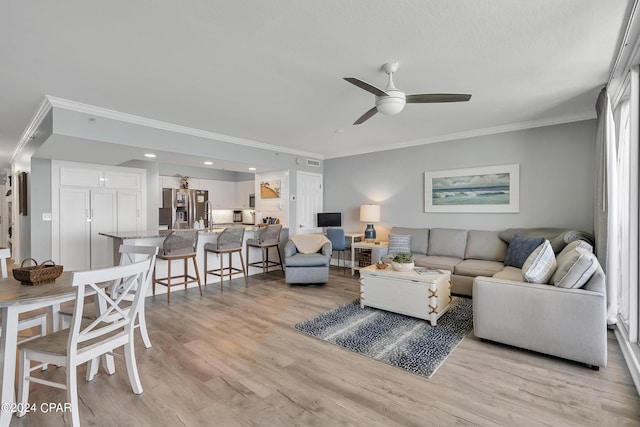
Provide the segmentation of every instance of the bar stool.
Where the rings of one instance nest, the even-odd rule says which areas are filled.
[[[202,291],[199,273],[196,258],[196,250],[198,235],[198,230],[186,230],[184,231],[173,231],[167,236],[163,242],[163,251],[157,255],[157,260],[163,260],[167,261],[167,277],[160,278],[156,278],[157,261],[153,273],[153,281],[152,292],[155,297],[155,292],[156,284],[162,285],[167,287],[167,296],[168,304],[170,301],[170,290],[171,286],[184,285],[186,290],[189,283],[197,282],[201,297]],[[177,260],[183,260],[184,264],[183,271],[181,275],[172,276],[171,271],[172,262]],[[188,274],[188,259],[192,260],[195,272],[195,277]],[[172,279],[182,279],[173,283]]]
[[[284,275],[284,272],[279,245],[282,226],[280,223],[276,225],[268,225],[263,228],[255,239],[247,239],[246,244],[246,260],[247,270],[249,266],[259,267],[263,269],[263,273],[266,273],[270,267],[280,266]],[[262,257],[261,261],[249,263],[249,251],[251,247],[260,248]],[[279,262],[269,260],[269,248],[276,247],[279,261]]]
[[[233,274],[244,274],[245,286],[247,286],[247,275],[243,258],[241,253],[245,227],[228,227],[223,230],[218,237],[216,243],[208,243],[204,245],[204,249],[205,287],[207,284],[207,275],[212,274],[220,277],[220,284],[221,292],[223,289],[223,277],[228,276],[230,281]],[[220,255],[220,267],[209,270],[207,266],[209,252]],[[232,266],[233,253],[238,253],[241,262],[242,270]],[[229,263],[228,267],[224,267],[224,254],[228,254]]]

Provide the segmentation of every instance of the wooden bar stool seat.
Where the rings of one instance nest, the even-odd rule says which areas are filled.
[[[167,277],[156,278],[157,261],[153,274],[153,281],[152,292],[155,297],[155,292],[156,284],[167,287],[167,299],[170,303],[170,289],[174,286],[184,285],[186,290],[189,283],[197,283],[202,297],[202,288],[196,258],[196,251],[198,234],[197,230],[176,231],[174,230],[164,239],[162,253],[158,254],[156,260],[160,260],[167,261]],[[183,260],[183,273],[178,275],[172,275],[172,262]],[[192,260],[195,276],[189,275],[188,264],[188,259]]]
[[[247,267],[252,266],[262,268],[264,274],[271,268],[279,265],[284,275],[284,269],[281,256],[279,244],[280,244],[280,237],[282,226],[280,223],[275,225],[268,225],[263,228],[255,239],[247,239],[246,244],[246,261]],[[258,248],[261,250],[261,260],[251,263],[249,261],[249,252],[251,247]],[[278,256],[279,262],[269,260],[269,248],[276,248]]]
[[[223,280],[225,276],[231,280],[232,276],[238,274],[244,274],[245,286],[247,286],[247,274],[241,252],[242,250],[242,245],[245,229],[244,227],[228,227],[223,230],[218,237],[216,243],[208,243],[204,245],[205,279],[205,287],[207,283],[207,275],[212,274],[220,277],[220,289],[223,290]],[[209,270],[207,266],[209,252],[219,255],[221,267]],[[242,267],[240,270],[232,265],[233,253],[238,253]],[[229,267],[224,267],[224,254],[228,254]]]

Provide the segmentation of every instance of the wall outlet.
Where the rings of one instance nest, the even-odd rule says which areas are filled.
[[[42,213],[42,220],[45,221],[52,221],[52,214],[50,213]]]

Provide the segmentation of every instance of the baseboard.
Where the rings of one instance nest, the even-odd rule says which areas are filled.
[[[626,363],[629,370],[637,392],[640,396],[640,361],[636,352],[637,350],[633,348],[631,343],[626,339],[625,335],[621,332],[618,324],[614,331],[618,343],[622,351]]]

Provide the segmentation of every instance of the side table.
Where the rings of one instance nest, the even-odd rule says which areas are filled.
[[[355,271],[361,268],[355,264],[355,249],[367,249],[371,250],[371,260],[372,264],[380,260],[383,256],[387,254],[388,250],[388,241],[368,242],[358,242],[352,243],[351,248],[351,271],[352,277],[355,273]]]

